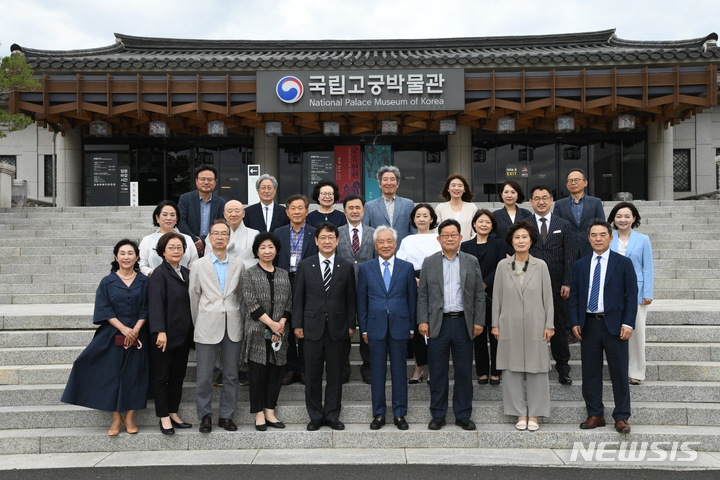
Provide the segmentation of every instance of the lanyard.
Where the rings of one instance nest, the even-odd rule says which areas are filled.
[[[300,242],[304,235],[305,225],[305,223],[297,235],[297,238],[293,245],[292,240],[292,232],[294,232],[294,230],[291,225],[291,253],[297,253],[297,249]]]

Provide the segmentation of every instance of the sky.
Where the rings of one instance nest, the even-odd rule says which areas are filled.
[[[95,1],[65,0],[54,2],[43,0],[0,0],[0,56],[8,55],[12,44],[38,49],[67,50],[100,47],[115,44],[114,33],[137,36],[179,38],[247,40],[392,39],[537,35],[584,32],[615,29],[618,37],[631,40],[672,40],[698,38],[720,30],[720,16],[711,1],[689,0],[674,1],[662,0],[419,0],[146,0]]]

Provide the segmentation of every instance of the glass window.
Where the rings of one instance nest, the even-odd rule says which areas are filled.
[[[55,174],[53,162],[54,155],[44,155],[43,162],[44,160],[44,177],[44,197],[50,197],[54,196],[54,184]]]
[[[690,149],[677,149],[673,151],[673,174],[674,192],[686,192],[691,191],[691,164]]]
[[[15,171],[13,175],[13,179],[16,180],[17,178],[17,157],[14,155],[0,155],[0,163],[7,163],[15,167]]]

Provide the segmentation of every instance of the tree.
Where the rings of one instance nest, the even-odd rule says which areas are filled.
[[[32,77],[33,71],[27,63],[22,55],[18,53],[15,53],[3,58],[0,62],[0,101],[7,98],[8,94],[15,91],[27,91],[36,89],[40,87],[39,82]],[[4,109],[0,109],[0,138],[6,136],[5,131],[14,131],[23,129],[30,125],[33,121],[31,118],[21,113],[13,114]]]

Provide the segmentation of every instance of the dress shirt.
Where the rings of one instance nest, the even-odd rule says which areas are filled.
[[[229,258],[226,253],[224,261],[220,261],[215,255],[214,252],[211,252],[211,260],[214,266],[222,292],[224,293],[225,289],[225,283],[228,266],[228,262]]]
[[[349,223],[347,225],[349,229],[349,232],[350,236],[349,236],[351,244],[352,246],[353,233],[354,235],[353,229],[357,228],[357,232],[359,243],[359,245],[362,246],[362,241],[363,225],[362,221],[356,226],[354,226]]]
[[[580,219],[581,219],[584,207],[584,200],[586,196],[584,193],[580,199],[576,201],[574,197],[570,196],[571,202],[571,208],[574,220],[575,220],[576,224],[580,225]]]
[[[597,258],[601,256],[602,260],[600,262],[601,269],[600,284],[598,303],[598,308],[596,312],[591,312],[587,309],[588,313],[604,313],[604,288],[603,288],[605,281],[607,267],[610,254],[610,250],[609,249],[600,255],[593,253],[590,269],[590,280],[588,288],[588,298],[589,300],[592,291],[592,287],[594,271],[598,261]]]
[[[383,196],[384,203],[388,216],[389,222],[389,226],[392,227],[393,225],[394,215],[395,201],[396,197],[394,195],[391,199],[387,199],[387,198]]]
[[[295,231],[294,227],[291,223],[289,226],[290,234],[290,249],[291,264],[289,268],[289,272],[295,272],[300,261],[302,257],[303,245],[305,232],[305,228],[306,224],[304,223],[299,231]],[[295,256],[295,263],[293,267],[292,263],[292,257]]]
[[[464,310],[462,294],[462,288],[460,274],[460,264],[459,255],[457,252],[451,261],[444,253],[442,254],[443,274],[443,291],[444,303],[443,308],[444,312],[459,312]]]
[[[545,217],[542,217],[536,213],[534,213],[534,216],[536,221],[536,225],[538,233],[541,232],[542,225],[541,218],[545,218],[547,220],[546,223],[548,231],[548,235],[549,235],[553,232],[550,231],[550,226],[552,213],[549,212]]]
[[[318,256],[320,264],[320,268],[321,276],[323,275],[325,267],[325,260],[329,260],[330,262],[329,266],[330,270],[330,274],[332,275],[334,268],[335,253],[329,257],[328,258],[324,257],[321,253],[318,253]]]
[[[206,202],[200,194],[200,237],[205,237],[208,235],[211,222],[210,213],[211,213],[211,209],[212,193]]]
[[[268,206],[260,202],[262,208],[262,212],[263,218],[266,224],[266,231],[270,232],[271,231],[270,227],[272,222],[274,207],[274,202],[271,202]]]
[[[382,257],[377,258],[379,262],[381,273],[381,277],[384,272],[385,269],[384,262],[387,261],[389,265],[388,266],[391,275],[391,277],[394,270],[394,266],[395,256],[393,255],[390,259],[386,260],[382,259]]]

